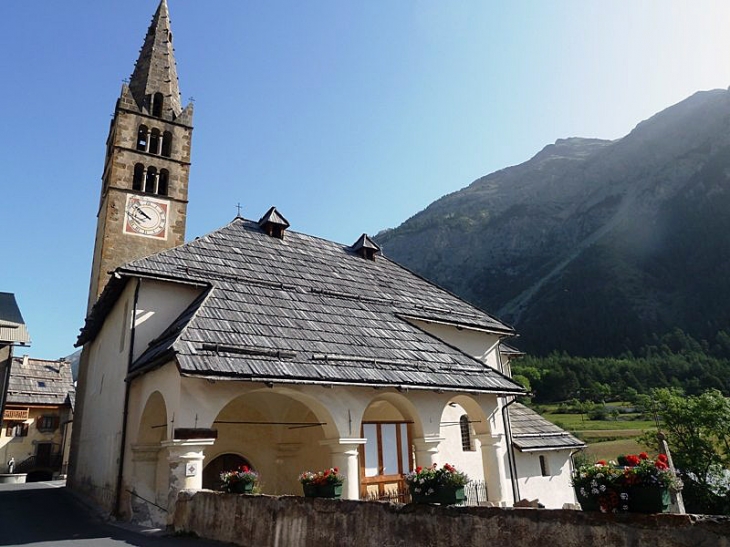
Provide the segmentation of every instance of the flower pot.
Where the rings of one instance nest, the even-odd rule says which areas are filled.
[[[329,484],[318,485],[310,484],[303,484],[304,497],[328,498],[333,499],[340,499],[342,494],[343,487],[343,483],[333,483]]]
[[[657,486],[633,486],[625,488],[628,495],[628,508],[629,512],[642,513],[659,513],[666,512],[670,503],[670,496],[668,488]]]
[[[335,483],[331,484],[317,485],[317,496],[323,498],[340,499],[342,494],[343,487],[343,483]]]
[[[450,505],[463,504],[465,500],[465,494],[463,486],[456,487],[452,486],[438,486],[429,493],[428,489],[419,488],[417,485],[410,485],[411,500],[415,503],[437,503],[445,505]],[[420,491],[416,491],[417,487]]]
[[[254,482],[248,482],[239,481],[231,483],[228,487],[228,492],[232,493],[243,494],[248,494],[252,493],[254,486]]]
[[[577,487],[575,490],[577,500],[581,507],[583,511],[596,512],[600,511],[600,507],[598,499],[596,496],[583,496],[580,491]]]

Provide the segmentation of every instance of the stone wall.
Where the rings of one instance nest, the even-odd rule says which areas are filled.
[[[429,505],[406,505],[343,500],[339,501],[288,496],[277,497],[237,495],[201,491],[180,493],[174,517],[174,531],[244,546],[265,545],[276,547],[319,547],[329,545],[393,547],[419,546],[434,547],[449,546],[472,547],[488,545],[493,541],[501,545],[559,545],[563,547],[660,545],[664,547],[695,547],[699,546],[730,547],[730,518],[689,515],[666,515],[604,514],[565,510],[527,509],[507,509],[480,507],[444,507]]]

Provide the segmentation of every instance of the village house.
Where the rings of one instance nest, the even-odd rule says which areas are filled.
[[[27,481],[48,480],[65,475],[69,454],[71,429],[75,391],[70,364],[64,360],[50,360],[32,359],[26,356],[13,358],[0,433],[0,462],[13,462],[14,472],[27,474]]]
[[[555,508],[576,501],[570,484],[571,452],[584,444],[514,401],[525,390],[510,378],[509,359],[520,354],[503,343],[515,335],[515,329],[389,260],[366,234],[348,246],[290,230],[289,221],[273,207],[257,220],[238,217],[216,231],[184,244],[193,107],[181,107],[167,3],[160,1],[129,84],[124,84],[110,129],[103,179],[88,314],[77,344],[83,346],[69,485],[119,516],[153,524],[164,524],[172,515],[179,490],[217,488],[219,472],[245,462],[260,473],[263,494],[299,494],[298,474],[335,466],[345,475],[345,499],[375,498],[404,490],[403,475],[417,466],[451,463],[485,485],[483,501],[507,507],[524,498]]]

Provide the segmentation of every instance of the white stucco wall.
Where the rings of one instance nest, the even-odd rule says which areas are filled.
[[[440,436],[444,439],[441,443],[439,448],[440,466],[446,463],[456,466],[459,470],[465,472],[471,480],[484,481],[484,465],[479,443],[475,437],[474,424],[470,424],[471,450],[463,451],[461,429],[459,422],[462,415],[468,415],[467,410],[455,403],[450,403],[455,406],[447,405],[444,410],[441,421]],[[480,419],[473,416],[469,420]]]
[[[458,348],[463,352],[497,370],[502,372],[498,347],[501,337],[496,334],[469,328],[459,328],[438,323],[410,319],[410,322],[432,335]]]
[[[517,470],[518,482],[521,498],[530,500],[537,499],[547,508],[555,509],[562,508],[565,503],[576,503],[574,491],[570,484],[571,474],[571,468],[570,451],[565,450],[538,452],[524,452],[514,449]],[[549,476],[542,476],[539,457],[544,456]]]
[[[101,329],[93,341],[85,345],[82,363],[86,360],[86,366],[77,389],[79,399],[83,398],[76,443],[72,449],[77,453],[72,482],[87,492],[108,510],[113,503],[120,458],[125,388],[125,379],[128,367],[136,281],[132,280],[127,285],[108,315]],[[136,359],[147,347],[150,341],[159,336],[162,332],[190,303],[201,290],[193,288],[154,281],[143,280],[140,287],[135,318],[135,345],[133,353]]]

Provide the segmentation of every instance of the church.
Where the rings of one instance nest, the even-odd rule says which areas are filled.
[[[160,1],[129,82],[122,86],[107,140],[86,321],[77,342],[82,351],[68,485],[116,517],[157,525],[169,522],[180,490],[218,489],[220,472],[246,463],[260,474],[262,494],[301,495],[298,474],[337,466],[344,477],[344,499],[379,499],[404,490],[404,474],[418,466],[449,463],[466,472],[473,481],[484,485],[483,502],[505,507],[523,499],[536,500],[549,509],[576,502],[570,483],[571,454],[585,444],[515,401],[525,390],[511,379],[509,361],[520,353],[504,343],[516,334],[512,327],[387,259],[367,234],[348,245],[295,231],[283,211],[272,207],[257,219],[235,218],[223,228],[185,243],[185,228],[191,152],[193,108],[181,104],[167,1]]]

